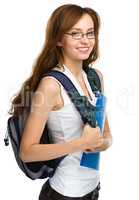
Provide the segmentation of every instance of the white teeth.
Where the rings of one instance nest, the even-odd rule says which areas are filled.
[[[90,48],[77,48],[81,51],[86,51]]]

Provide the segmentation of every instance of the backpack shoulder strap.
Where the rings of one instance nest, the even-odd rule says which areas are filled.
[[[56,78],[63,86],[67,92],[72,101],[79,112],[84,123],[88,122],[89,123],[94,127],[95,127],[95,118],[91,116],[90,108],[92,110],[94,109],[95,111],[95,106],[92,105],[88,100],[86,96],[81,96],[76,88],[70,79],[63,73],[59,71],[55,70],[54,70],[49,72],[44,76],[52,76]]]
[[[24,123],[28,116],[24,115],[23,115],[15,117],[13,116],[8,119],[7,130],[7,134],[5,137],[5,142],[8,146],[8,136],[10,136],[11,142],[15,156],[17,163],[20,168],[29,178],[33,179],[51,177],[54,173],[55,170],[58,165],[58,164],[65,156],[52,160],[44,162],[45,161],[40,161],[36,162],[26,163],[21,160],[19,156],[19,151],[20,143],[23,132],[24,127]],[[95,114],[94,113],[96,112],[89,112],[95,108],[90,104],[86,96],[81,96],[70,79],[63,73],[55,70],[50,72],[46,74],[43,75],[46,76],[53,76],[60,81],[63,86],[66,90],[75,106],[79,112],[84,123],[88,122],[92,127],[96,126]],[[46,124],[40,143],[42,143],[49,144],[50,142],[49,138],[49,134],[46,134],[47,130],[47,124]]]
[[[46,76],[53,76],[61,83],[68,93],[73,92],[78,94],[79,95],[80,95],[76,88],[70,79],[63,73],[57,70],[53,70],[51,71],[46,74],[45,73],[43,77]],[[92,91],[98,91],[102,92],[102,87],[100,78],[98,74],[94,68],[87,67],[85,70],[85,71],[87,75],[88,80],[90,84]]]
[[[86,69],[85,67],[85,72],[86,72],[88,80],[90,84],[91,88],[93,92],[98,92],[96,91],[102,92],[102,87],[99,75],[98,74],[94,68],[88,67]]]
[[[49,72],[44,76],[52,76],[58,80],[66,90],[70,96],[70,98],[73,93],[80,96],[79,92],[78,91],[72,82],[64,73],[57,70],[53,70]]]

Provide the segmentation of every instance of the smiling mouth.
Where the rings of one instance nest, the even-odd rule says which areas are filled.
[[[80,51],[83,52],[87,52],[89,49],[89,47],[80,47],[76,49]]]

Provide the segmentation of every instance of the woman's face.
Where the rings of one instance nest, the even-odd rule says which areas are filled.
[[[84,14],[76,24],[68,31],[67,32],[62,39],[62,41],[58,43],[62,48],[64,58],[64,60],[67,56],[69,60],[70,59],[78,61],[86,60],[89,56],[94,46],[95,42],[95,38],[93,37],[94,33],[94,24],[92,19],[88,14]],[[80,33],[84,34],[88,33],[88,37],[87,39],[87,35],[85,35],[79,39],[78,37],[76,38],[72,38],[78,36]],[[74,35],[73,37],[71,36]]]

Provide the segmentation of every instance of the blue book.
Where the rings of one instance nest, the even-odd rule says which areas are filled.
[[[103,132],[105,120],[105,114],[106,102],[106,98],[103,94],[99,94],[97,95],[96,108],[95,114],[96,122],[96,126],[99,126],[101,131],[102,134]],[[90,153],[83,152],[82,157],[80,163],[80,165],[86,167],[91,168],[95,168],[93,169],[99,170],[100,153],[99,152],[93,153],[92,152]]]

